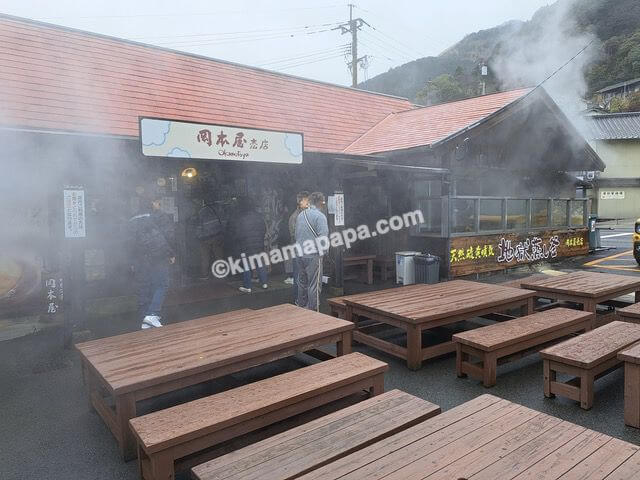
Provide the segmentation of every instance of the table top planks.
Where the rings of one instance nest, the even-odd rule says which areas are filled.
[[[616,356],[620,351],[640,340],[640,324],[618,321],[614,321],[610,323],[540,351],[541,358],[588,369]]]
[[[240,310],[164,326],[77,344],[76,348],[102,378],[113,393],[120,394],[151,386],[200,372],[277,352],[332,335],[342,333],[354,329],[353,323],[316,312],[286,304],[258,310]]]
[[[635,288],[640,289],[640,277],[611,274],[607,274],[595,272],[579,271],[557,276],[550,277],[545,279],[534,279],[522,282],[521,287],[525,289],[534,290],[538,292],[558,293],[580,297],[595,298],[612,295],[618,292],[623,292]]]
[[[534,296],[535,292],[506,286],[461,280],[454,280],[436,284],[418,284],[344,297],[344,302],[357,307],[413,323],[422,323],[458,315],[463,315],[481,309],[495,307],[518,301],[525,300]]]
[[[398,390],[392,390],[281,433],[193,468],[193,476],[199,480],[278,480],[291,479],[320,467],[358,450],[363,447],[401,431],[440,413],[439,407],[427,401]]]
[[[623,361],[635,364],[640,364],[640,341],[623,350],[618,353],[618,358]]]
[[[564,308],[555,308],[550,310],[518,318],[503,322],[458,333],[453,336],[454,341],[485,351],[491,351],[519,342],[525,341],[531,338],[587,321],[593,317],[593,313]]]
[[[617,312],[620,316],[633,318],[636,319],[640,319],[640,303],[635,303],[631,305],[617,310]]]
[[[397,434],[382,440],[298,478],[306,480],[368,480],[372,478],[383,478],[387,480],[443,480],[462,479],[485,480],[511,479],[516,480],[573,480],[580,479],[601,480],[607,479],[630,480],[637,478],[640,447],[490,395],[483,395]]]

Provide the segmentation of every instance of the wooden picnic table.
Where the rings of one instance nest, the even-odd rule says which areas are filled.
[[[525,281],[520,284],[523,289],[533,290],[537,293],[537,297],[568,301],[583,305],[583,310],[595,313],[597,305],[629,293],[635,293],[635,302],[640,301],[640,277],[581,271],[544,279]]]
[[[631,305],[617,310],[617,314],[620,320],[635,323],[640,323],[640,303],[635,303]]]
[[[344,320],[287,304],[258,310],[240,310],[92,341],[76,345],[81,357],[84,377],[88,391],[90,404],[103,419],[116,438],[125,459],[135,458],[135,441],[129,426],[129,419],[136,417],[136,402],[220,377],[329,344],[337,344],[337,355],[350,353],[353,324]]]
[[[343,266],[344,268],[361,265],[366,267],[367,279],[366,283],[370,285],[373,284],[373,265],[376,255],[374,254],[372,255],[352,255],[343,257]]]
[[[459,280],[436,284],[419,284],[343,297],[346,307],[345,318],[357,324],[362,317],[373,320],[379,324],[360,327],[352,334],[357,341],[406,360],[409,369],[419,369],[423,360],[455,351],[455,344],[449,340],[433,346],[422,347],[422,331],[455,323],[482,315],[520,308],[523,315],[533,314],[533,298],[535,292],[498,285]],[[371,331],[390,326],[405,330],[407,334],[406,348],[371,335]]]
[[[490,395],[482,395],[474,399],[387,438],[380,440],[355,452],[314,469],[305,475],[285,478],[296,478],[302,480],[369,480],[373,478],[389,480],[453,480],[457,479],[488,480],[575,480],[579,479],[600,480],[637,480],[640,467],[640,447],[563,420]]]

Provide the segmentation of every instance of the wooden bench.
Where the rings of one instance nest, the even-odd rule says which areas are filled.
[[[622,363],[617,354],[631,345],[640,340],[640,325],[621,321],[615,321],[548,348],[540,352],[544,362],[544,397],[551,398],[560,395],[579,402],[582,409],[589,409],[593,406],[594,390],[594,380],[620,367]],[[556,377],[558,372],[569,374],[576,377],[567,382],[557,382]]]
[[[392,390],[261,441],[198,466],[192,469],[193,477],[198,480],[282,480],[296,478],[359,450],[373,443],[405,430],[440,413],[440,408],[436,405],[398,390]]]
[[[591,313],[563,308],[557,308],[544,312],[540,312],[500,323],[455,334],[452,338],[456,345],[456,369],[458,377],[472,376],[482,380],[485,387],[490,387],[496,384],[496,370],[498,364],[533,353],[571,334],[591,330],[595,315]],[[481,363],[470,363],[469,356],[479,359]]]
[[[636,428],[640,428],[640,343],[638,343],[618,353],[618,359],[624,362],[624,420],[625,424]]]
[[[327,300],[330,310],[330,315],[341,319],[345,319],[346,305],[344,302],[344,297],[334,297]]]
[[[387,364],[359,353],[353,353],[333,359],[163,410],[129,420],[138,445],[138,455],[141,475],[144,480],[174,479],[175,462],[188,456],[192,456],[220,443],[364,390],[375,396],[383,392],[383,374],[389,368]]]
[[[629,306],[622,308],[618,309],[616,313],[619,320],[634,323],[640,323],[640,303],[636,303]]]
[[[395,274],[395,258],[392,256],[386,256],[378,255],[373,261],[373,266],[374,272],[379,269],[380,276],[382,281],[386,281],[391,273],[392,278]]]
[[[355,256],[343,256],[343,268],[362,265],[366,266],[367,276],[367,284],[373,284],[373,262],[377,255],[359,255]]]

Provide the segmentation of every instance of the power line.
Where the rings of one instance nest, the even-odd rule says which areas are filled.
[[[33,20],[48,20],[71,19],[92,19],[115,18],[166,17],[170,17],[217,16],[228,14],[246,14],[247,10],[228,10],[224,11],[220,10],[215,12],[189,13],[177,13],[155,14],[139,14],[117,15],[97,15],[75,16],[34,17]],[[314,10],[336,8],[345,6],[342,4],[334,4],[332,5],[305,7],[300,7],[280,9],[274,9],[252,10],[255,12],[282,12],[304,10]]]
[[[196,34],[170,35],[153,36],[131,37],[127,37],[131,40],[143,40],[167,38],[179,38],[202,37],[232,35],[250,34],[272,32],[293,32],[311,28],[325,27],[338,25],[339,21],[331,23],[308,25],[296,27],[282,27],[267,29],[261,29],[233,32],[216,32]]]
[[[370,42],[387,52],[393,55],[397,56],[399,55],[405,59],[411,61],[415,59],[415,57],[410,55],[379,38],[372,35],[368,32],[364,32],[368,42]]]
[[[344,55],[341,54],[339,55],[334,55],[305,62],[301,62],[296,64],[289,65],[282,67],[277,68],[274,70],[279,71],[280,71],[305,65],[322,62],[325,61],[333,59],[340,58]]]
[[[280,63],[285,63],[294,60],[305,59],[303,58],[313,57],[330,53],[335,53],[337,52],[344,53],[345,49],[350,45],[346,44],[336,47],[310,52],[306,54],[290,57],[281,57],[281,58],[262,63],[257,65],[259,67]]]

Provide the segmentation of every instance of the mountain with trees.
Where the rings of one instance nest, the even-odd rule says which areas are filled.
[[[551,5],[539,9],[529,21],[511,21],[495,27],[470,34],[438,56],[422,58],[392,69],[360,84],[360,88],[406,97],[417,103],[428,105],[481,95],[483,82],[487,93],[507,89],[536,85],[545,79],[587,45],[586,50],[562,71],[564,83],[576,84],[584,98],[591,98],[596,91],[606,86],[640,76],[640,0],[559,0]],[[488,66],[487,76],[481,76],[481,65]]]

